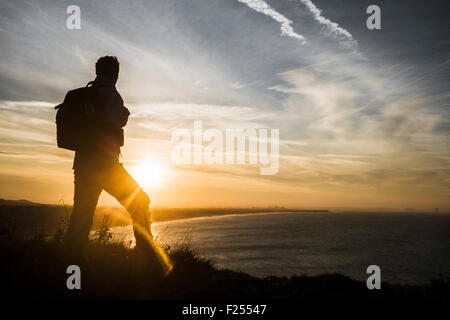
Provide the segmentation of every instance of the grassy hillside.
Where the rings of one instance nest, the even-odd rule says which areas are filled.
[[[175,248],[165,248],[175,268],[165,277],[156,259],[144,269],[137,268],[135,252],[120,243],[101,244],[92,242],[80,266],[82,271],[82,290],[67,290],[66,285],[66,267],[73,263],[62,242],[57,239],[46,241],[38,239],[28,240],[9,240],[1,241],[0,252],[2,263],[0,268],[3,278],[2,289],[12,297],[52,298],[63,299],[109,298],[120,299],[240,299],[329,299],[396,300],[400,299],[427,300],[442,300],[450,298],[450,284],[448,280],[433,281],[424,286],[407,286],[382,283],[382,290],[368,290],[365,283],[353,280],[341,274],[327,274],[311,277],[305,275],[288,278],[280,277],[257,278],[244,273],[227,270],[219,270],[209,261],[200,257],[186,245]]]
[[[382,283],[382,290],[368,290],[364,282],[357,281],[340,274],[327,274],[316,276],[299,275],[288,278],[284,277],[273,277],[259,278],[240,272],[219,269],[210,261],[199,256],[186,244],[164,248],[174,268],[165,276],[154,253],[150,252],[144,257],[150,262],[142,267],[142,257],[123,243],[107,243],[91,242],[83,258],[74,259],[64,245],[64,231],[70,210],[61,206],[18,206],[0,206],[0,271],[3,278],[2,288],[10,298],[20,297],[70,299],[104,298],[125,299],[211,299],[219,300],[232,299],[331,299],[396,300],[400,299],[429,300],[450,300],[450,283],[448,279],[435,280],[424,286],[410,286]],[[68,290],[66,286],[67,273],[66,268],[72,264],[80,264],[82,275],[82,290]],[[32,230],[26,239],[15,231],[24,228]],[[182,214],[199,214],[199,209],[187,209]],[[215,210],[212,214],[229,213],[231,209]],[[174,209],[173,214],[168,211],[162,211],[173,217],[179,209]],[[232,213],[245,213],[242,208]]]

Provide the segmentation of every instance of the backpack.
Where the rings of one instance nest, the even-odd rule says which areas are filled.
[[[67,93],[63,102],[55,107],[57,111],[56,116],[56,128],[57,144],[59,148],[62,148],[75,151],[82,149],[83,147],[89,139],[89,134],[93,128],[93,123],[89,116],[92,111],[92,105],[90,102],[90,98],[92,91],[92,82],[90,82],[84,87],[72,90]]]
[[[97,91],[92,86],[93,80],[84,87],[69,91],[66,95],[63,103],[54,107],[57,111],[56,115],[57,143],[58,147],[74,151],[85,150],[111,149],[113,150],[119,148],[124,145],[124,134],[122,128],[114,128],[104,123],[102,119],[105,111],[105,107],[97,98]]]

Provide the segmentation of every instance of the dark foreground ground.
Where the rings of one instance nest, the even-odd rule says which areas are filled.
[[[382,290],[368,290],[365,283],[353,280],[341,274],[326,274],[319,276],[294,276],[290,278],[271,277],[257,278],[244,273],[216,269],[210,261],[201,258],[186,245],[176,248],[166,248],[174,267],[167,276],[163,276],[156,262],[142,270],[136,267],[135,251],[122,244],[113,243],[109,244],[91,243],[84,261],[81,265],[82,290],[68,290],[66,286],[66,268],[71,263],[62,241],[56,238],[50,241],[36,238],[31,240],[2,239],[0,246],[2,290],[10,298],[26,297],[38,299],[198,299],[206,300],[249,299],[297,299],[302,300],[331,299],[382,300],[396,301],[407,300],[450,300],[450,283],[448,279],[432,280],[428,285],[418,286],[407,286],[382,283]]]

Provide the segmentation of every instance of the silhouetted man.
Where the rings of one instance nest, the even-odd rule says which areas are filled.
[[[81,106],[76,106],[86,108],[85,113],[93,125],[91,130],[84,139],[87,143],[76,149],[73,166],[75,179],[74,204],[68,230],[67,239],[70,249],[76,252],[80,252],[88,242],[88,238],[93,222],[94,213],[100,193],[104,190],[113,196],[126,208],[133,218],[133,225],[136,242],[136,249],[148,249],[152,239],[150,228],[149,197],[123,167],[119,160],[120,148],[123,143],[123,128],[127,123],[129,112],[115,86],[119,72],[119,63],[116,57],[105,56],[98,59],[95,65],[96,77],[88,91],[89,95],[83,101],[88,100]],[[77,89],[68,92],[63,103],[69,102]]]

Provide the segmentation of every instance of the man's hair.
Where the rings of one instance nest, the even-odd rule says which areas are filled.
[[[96,73],[97,75],[101,75],[106,76],[114,80],[117,80],[119,71],[119,63],[118,59],[114,56],[103,56],[98,59],[95,65]]]

